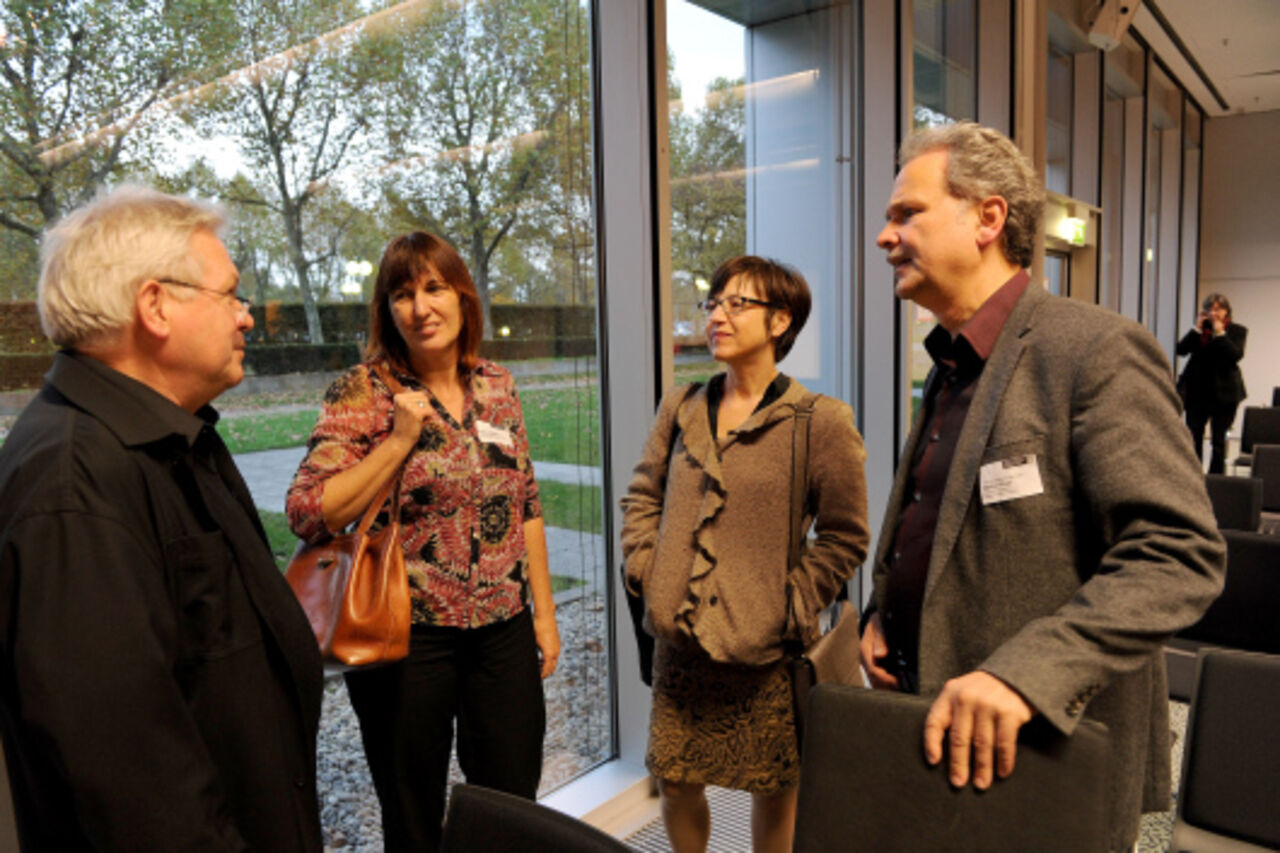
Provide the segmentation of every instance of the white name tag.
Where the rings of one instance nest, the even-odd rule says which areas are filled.
[[[983,504],[987,505],[1042,494],[1044,490],[1037,462],[1037,457],[1033,454],[1013,457],[983,465],[980,469],[980,491]]]
[[[483,443],[490,443],[510,447],[515,447],[510,430],[489,423],[482,420],[477,419],[476,424],[478,438]]]

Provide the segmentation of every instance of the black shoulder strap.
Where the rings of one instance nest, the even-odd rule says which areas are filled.
[[[793,425],[792,476],[790,500],[791,522],[789,537],[789,570],[798,565],[804,537],[803,526],[807,495],[809,434],[812,417],[817,398],[817,394],[808,394],[797,403]]]
[[[669,435],[669,439],[667,457],[669,467],[671,454],[674,450],[676,440],[680,433],[678,416],[680,409],[702,386],[703,382],[693,382],[687,387],[680,404],[678,404],[672,416],[672,427]]]

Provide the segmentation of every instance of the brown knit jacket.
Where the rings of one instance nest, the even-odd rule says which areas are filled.
[[[645,630],[674,643],[696,642],[716,661],[760,666],[780,659],[783,641],[816,639],[818,615],[865,559],[869,540],[864,470],[865,450],[848,405],[831,397],[818,396],[812,418],[809,446],[806,527],[811,523],[817,536],[808,540],[797,569],[788,573],[792,437],[796,404],[809,393],[794,379],[785,393],[718,442],[710,432],[705,386],[690,394],[687,387],[673,388],[665,395],[625,498],[622,539],[627,587],[645,599]]]

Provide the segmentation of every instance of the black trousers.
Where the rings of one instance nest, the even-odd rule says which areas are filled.
[[[1185,415],[1187,424],[1191,434],[1197,458],[1202,458],[1203,434],[1207,422],[1211,427],[1211,455],[1209,473],[1218,474],[1225,473],[1226,438],[1228,430],[1235,419],[1238,406],[1222,407],[1204,407],[1188,404]]]
[[[382,810],[385,849],[391,853],[434,853],[439,849],[455,718],[457,722],[458,759],[468,782],[533,799],[540,779],[545,728],[545,705],[530,609],[505,622],[474,629],[413,626],[408,659],[394,664],[345,674],[350,699],[359,720],[365,752]]]

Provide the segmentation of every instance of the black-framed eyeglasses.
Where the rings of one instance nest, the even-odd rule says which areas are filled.
[[[708,315],[712,314],[718,307],[722,308],[727,316],[735,316],[753,305],[768,307],[774,307],[774,303],[764,300],[737,295],[731,295],[723,297],[711,297],[696,304],[699,308]]]
[[[247,314],[252,307],[252,301],[248,298],[234,292],[230,293],[213,288],[173,279],[159,277],[158,282],[208,292],[224,298],[229,298],[235,303],[237,311],[242,311]]]

